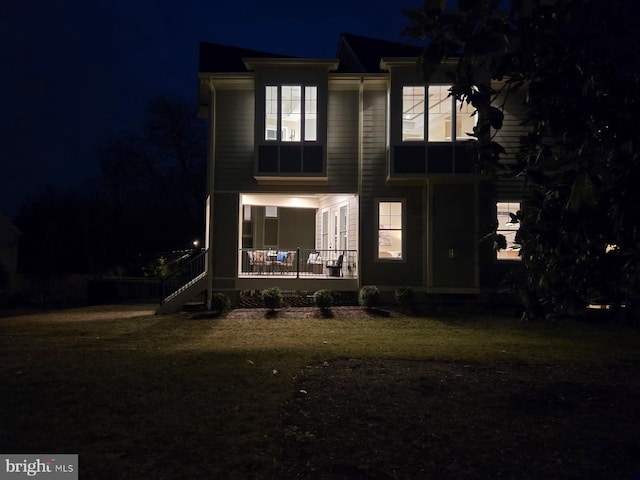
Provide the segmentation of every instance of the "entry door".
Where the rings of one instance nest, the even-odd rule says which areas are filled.
[[[348,248],[348,208],[346,204],[332,207],[322,212],[322,248],[325,249],[344,251]]]
[[[430,211],[431,217],[430,228],[431,234],[430,251],[428,256],[431,260],[430,286],[441,288],[470,288],[477,287],[477,263],[478,255],[476,186],[472,184],[438,184],[430,186]]]

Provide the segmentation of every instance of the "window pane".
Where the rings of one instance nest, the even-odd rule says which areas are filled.
[[[301,86],[281,86],[281,93],[282,97],[281,102],[282,141],[289,142],[299,142],[301,139]]]
[[[402,202],[379,202],[378,245],[378,259],[400,260],[403,258],[402,241]]]
[[[278,216],[278,207],[274,206],[266,206],[265,209],[265,216],[269,218],[277,218]]]
[[[439,86],[428,86],[428,142],[437,142],[452,141],[452,99],[449,95],[449,90],[450,86],[446,85]]]
[[[313,86],[307,86],[305,89],[305,126],[304,141],[317,141],[317,87]]]
[[[340,249],[344,250],[347,249],[348,242],[347,231],[347,225],[348,221],[347,212],[347,206],[341,206],[340,209]]]
[[[459,141],[471,140],[475,139],[467,134],[473,133],[473,130],[476,124],[477,115],[473,115],[474,109],[470,103],[457,101],[456,106],[457,107],[456,114],[456,140]]]
[[[321,247],[324,251],[328,249],[328,211],[323,211],[322,214],[322,227],[321,225],[322,243]]]
[[[403,86],[402,127],[402,141],[419,141],[424,140],[424,103],[425,87]]]
[[[505,236],[506,240],[506,248],[497,252],[497,258],[502,259],[519,260],[520,245],[515,242],[516,234],[520,226],[519,222],[514,222],[513,216],[521,209],[519,202],[497,202],[497,214],[498,226],[497,233]]]
[[[274,86],[266,86],[265,93],[265,140],[278,140],[277,130],[278,102],[278,87]]]

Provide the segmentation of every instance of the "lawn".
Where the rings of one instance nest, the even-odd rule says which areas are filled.
[[[533,478],[639,478],[640,462],[640,331],[629,327],[562,322],[557,325],[526,323],[504,317],[450,315],[426,318],[361,316],[322,318],[267,317],[258,309],[254,318],[234,317],[215,319],[189,314],[154,316],[150,307],[127,306],[86,308],[0,318],[0,453],[79,453],[82,479],[267,478]]]

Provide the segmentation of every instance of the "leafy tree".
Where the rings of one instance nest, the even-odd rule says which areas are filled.
[[[422,9],[405,11],[411,22],[406,33],[425,42],[421,65],[427,79],[442,60],[456,58],[456,67],[451,76],[452,94],[476,107],[479,120],[475,132],[478,169],[491,176],[520,175],[531,197],[520,215],[521,256],[525,269],[517,284],[530,317],[542,313],[552,316],[562,313],[580,312],[589,301],[601,300],[630,307],[624,310],[630,313],[640,300],[640,190],[635,183],[640,176],[640,145],[636,128],[640,122],[640,72],[637,59],[640,44],[633,0],[603,3],[596,0],[513,0],[505,11],[498,0],[458,0],[456,9],[445,10],[446,0],[428,0]],[[501,130],[505,105],[495,100],[526,91],[524,124],[530,132],[520,139],[516,164],[504,162],[504,149],[490,133]],[[486,79],[494,80],[492,89]]]
[[[132,257],[142,251],[160,251],[186,247],[195,238],[201,238],[204,214],[206,149],[204,137],[204,124],[198,121],[192,107],[182,100],[157,97],[149,103],[144,126],[141,134],[123,133],[116,137],[105,146],[102,152],[102,176],[110,202],[113,206],[112,224],[121,226],[117,232],[124,257]]]
[[[15,221],[24,234],[19,252],[19,269],[24,272],[47,274],[60,273],[100,273],[113,272],[135,274],[160,252],[189,248],[195,238],[201,237],[204,214],[205,160],[204,124],[198,122],[193,108],[182,100],[159,97],[150,102],[142,134],[120,133],[104,146],[101,152],[101,176],[67,189],[47,187],[23,204]]]

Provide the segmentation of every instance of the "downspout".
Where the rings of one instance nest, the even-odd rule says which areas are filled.
[[[362,76],[360,80],[359,88],[358,131],[358,184],[357,188],[359,205],[358,212],[360,230],[362,227],[362,203],[364,156],[364,150],[363,146],[364,142],[363,135],[364,137],[364,77]],[[358,234],[357,266],[358,264],[358,290],[362,283],[362,250],[361,239],[363,238],[361,230]]]
[[[215,187],[214,183],[215,179],[216,131],[216,91],[212,80],[210,77],[209,82],[209,155],[208,164],[207,187],[208,191],[206,208],[207,214],[206,222],[207,226],[206,239],[207,244],[204,246],[207,250],[206,266],[207,270],[207,308],[212,309],[212,302],[214,262],[213,247],[214,199]]]

